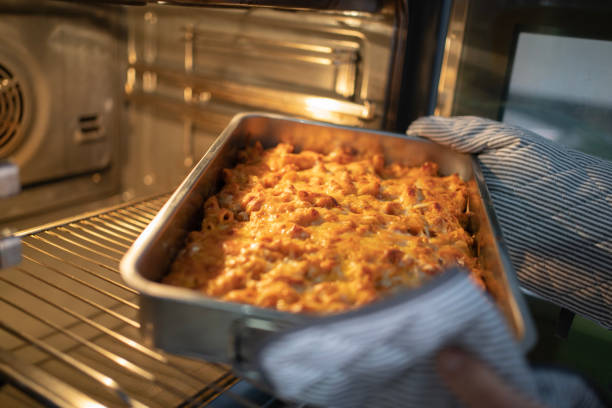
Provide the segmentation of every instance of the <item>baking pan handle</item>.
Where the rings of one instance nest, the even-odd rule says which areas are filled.
[[[231,328],[230,347],[229,354],[235,370],[244,375],[250,376],[252,369],[252,365],[258,346],[263,339],[280,330],[279,323],[264,319],[249,317],[245,317],[234,321]]]

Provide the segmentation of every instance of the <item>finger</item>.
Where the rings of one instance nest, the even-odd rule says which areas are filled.
[[[437,369],[444,382],[455,396],[468,407],[473,408],[497,407],[502,408],[524,407],[529,408],[542,408],[537,403],[525,397],[509,386],[491,369],[475,358],[463,351],[455,349],[447,349],[440,352],[437,358]]]

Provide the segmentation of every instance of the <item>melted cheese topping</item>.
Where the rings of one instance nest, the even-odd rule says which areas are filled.
[[[179,254],[163,282],[199,290],[207,295],[226,300],[293,312],[327,313],[338,312],[374,301],[399,289],[419,286],[430,277],[453,265],[466,266],[478,282],[480,273],[471,249],[473,239],[464,227],[466,223],[467,185],[456,175],[438,177],[436,164],[428,162],[419,167],[408,167],[397,164],[385,165],[383,155],[359,156],[347,150],[337,150],[327,155],[309,151],[293,153],[293,146],[284,143],[267,151],[258,144],[240,153],[241,163],[233,169],[224,169],[225,187],[205,202],[202,229],[189,234],[186,246]]]

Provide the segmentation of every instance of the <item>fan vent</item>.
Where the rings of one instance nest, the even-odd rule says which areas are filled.
[[[8,156],[20,143],[24,133],[23,128],[24,113],[25,108],[24,97],[19,80],[8,68],[0,63],[0,158]]]

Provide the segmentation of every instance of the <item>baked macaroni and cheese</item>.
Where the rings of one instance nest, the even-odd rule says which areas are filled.
[[[437,165],[429,162],[419,167],[408,167],[397,163],[386,165],[381,154],[359,155],[348,149],[339,149],[325,155],[311,151],[293,152],[293,146],[284,143],[266,151],[258,143],[239,153],[240,163],[234,169],[224,169],[225,185],[219,193],[206,200],[201,231],[190,232],[186,246],[178,255],[163,283],[196,289],[212,297],[293,312],[332,313],[364,305],[400,289],[416,287],[448,266],[461,265],[470,270],[475,281],[482,285],[478,263],[472,252],[473,237],[466,231],[467,185],[456,175],[441,177],[437,175]]]

